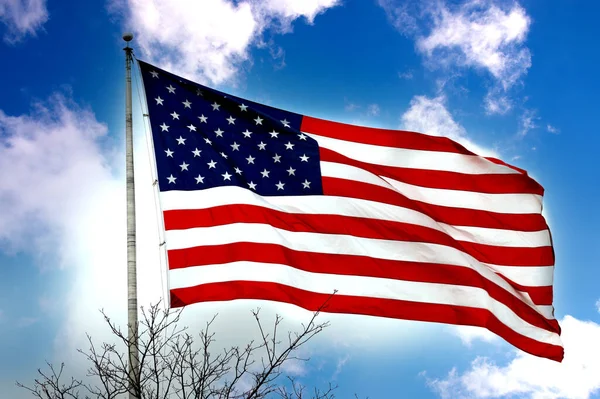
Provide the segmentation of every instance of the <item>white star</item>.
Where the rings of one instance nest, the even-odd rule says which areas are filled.
[[[286,149],[291,150],[293,150],[294,144],[291,143],[291,142],[287,142],[289,143],[285,144]]]
[[[211,105],[213,109],[213,111],[215,110],[219,110],[220,105],[217,103],[215,102]]]
[[[169,126],[167,125],[163,122],[162,126],[161,124],[160,126],[163,132],[166,131],[168,132]]]
[[[250,189],[255,190],[255,189],[257,185],[258,184],[256,184],[251,181],[248,183],[247,183]]]
[[[279,183],[276,184],[277,188],[277,190],[284,190],[284,187],[285,183],[282,183],[280,180]]]
[[[191,152],[194,154],[194,157],[200,157],[201,150],[198,150],[197,148]]]
[[[277,154],[275,154],[275,156],[273,158],[275,163],[280,163],[280,160],[281,156]]]
[[[224,131],[223,131],[219,128],[215,131],[213,132],[217,135],[216,136],[220,137],[224,137],[223,136]]]
[[[233,168],[235,169],[236,174],[240,174],[240,175],[242,174],[242,170],[237,167]]]
[[[199,96],[203,96],[203,92],[199,89],[197,89],[196,94]]]
[[[302,140],[306,141],[306,136],[303,134],[302,133],[298,134],[298,135],[301,141]]]
[[[165,101],[159,96],[156,98],[155,98],[157,105],[163,105],[163,101]]]
[[[186,164],[185,161],[180,165],[179,166],[181,167],[181,171],[186,170],[187,172],[189,164]]]
[[[171,174],[168,178],[167,176],[167,178],[169,182],[169,184],[175,184],[175,182],[177,178],[175,177]]]
[[[259,150],[265,150],[266,146],[266,144],[261,141],[258,145]]]
[[[174,112],[170,114],[173,118],[174,119],[179,119],[179,114],[178,114],[175,112]]]
[[[266,170],[266,167],[264,170],[259,173],[261,173],[263,178],[267,177],[268,179],[270,171]]]
[[[262,125],[262,121],[264,120],[259,117],[261,116],[256,116],[258,117],[254,120],[256,123],[256,125]]]
[[[212,143],[210,139],[206,138],[204,138],[205,142],[210,145],[212,145]]]
[[[239,151],[239,149],[240,145],[235,142],[231,145],[230,146],[232,147],[233,151]]]
[[[168,157],[169,157],[173,158],[173,154],[174,152],[169,149],[168,149],[166,150],[165,150],[167,158]]]
[[[186,101],[181,103],[183,104],[185,108],[190,108],[191,110],[191,102],[189,102],[186,98]]]
[[[207,119],[209,118],[205,117],[202,113],[202,115],[198,117],[200,119],[201,123],[207,123]]]
[[[246,131],[242,132],[242,134],[243,134],[245,138],[250,138],[252,133],[253,132],[250,132],[247,128]]]
[[[190,126],[186,126],[191,130],[189,131],[196,131],[196,127],[192,124],[188,125]]]
[[[304,162],[308,162],[309,157],[304,154],[302,155],[304,156],[300,156],[301,161]]]
[[[175,93],[175,88],[171,86],[173,85],[169,85],[167,88],[167,89],[169,92],[170,93]]]
[[[248,162],[248,164],[254,164],[254,162],[255,158],[250,155],[249,157],[245,158]]]
[[[153,78],[158,78],[158,73],[155,71],[151,71],[150,74],[151,74]]]
[[[285,119],[283,120],[281,120],[281,122],[284,126],[284,127],[288,128],[290,127],[289,122]]]
[[[185,141],[188,139],[186,139],[181,136],[180,137],[176,139],[178,143],[178,145],[185,145]]]
[[[235,124],[235,117],[234,119],[231,115],[230,117],[225,120],[227,120],[229,124]]]
[[[271,138],[277,138],[279,133],[273,130],[273,131],[269,133],[271,136]]]
[[[302,182],[303,188],[310,188],[311,181],[310,183],[309,181],[305,179],[305,180],[306,181]]]
[[[195,178],[197,182],[197,184],[202,183],[204,183],[204,177],[200,176],[202,175],[197,175],[199,176]]]
[[[223,158],[227,159],[227,155],[223,152],[220,152],[220,154]]]
[[[248,107],[249,106],[247,106],[243,104],[239,105],[239,107],[241,110],[242,111],[246,111]]]
[[[233,175],[230,175],[227,171],[224,175],[223,173],[222,175],[224,179],[224,180],[228,180],[231,181],[231,176]]]
[[[215,163],[212,159],[209,163],[206,164],[209,166],[209,169],[214,168],[216,168],[216,161]]]
[[[290,165],[290,167],[287,171],[289,174],[289,176],[294,175],[295,175],[295,171],[297,170],[293,169]]]

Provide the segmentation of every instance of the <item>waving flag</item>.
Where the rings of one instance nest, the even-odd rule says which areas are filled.
[[[552,304],[554,256],[549,229],[541,214],[543,188],[524,171],[495,159],[480,157],[449,139],[411,132],[359,127],[308,117],[231,96],[182,78],[139,61],[149,110],[168,257],[171,306],[179,307],[199,302],[257,299],[291,303],[310,310],[317,309],[337,289],[325,311],[485,327],[526,352],[561,362],[563,350]]]

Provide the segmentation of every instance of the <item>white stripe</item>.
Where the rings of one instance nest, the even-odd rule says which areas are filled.
[[[531,287],[552,286],[553,282],[553,278],[554,266],[503,266],[486,263],[482,263],[496,272],[503,275],[512,281],[520,285]]]
[[[410,199],[434,205],[487,211],[510,214],[521,214],[540,213],[542,206],[542,197],[534,194],[493,194],[422,187],[405,183],[386,177],[380,177],[363,169],[344,164],[321,161],[321,171],[323,176],[358,181],[392,189]]]
[[[278,283],[317,293],[332,293],[337,289],[340,295],[345,295],[380,298],[481,308],[491,311],[502,323],[518,333],[538,341],[561,346],[561,341],[557,334],[534,326],[523,320],[504,304],[490,297],[485,290],[474,287],[397,280],[369,277],[313,273],[300,270],[284,265],[257,263],[244,261],[212,266],[190,267],[170,271],[171,289],[182,288],[203,284],[236,280]]]
[[[393,205],[355,198],[328,196],[270,196],[262,197],[248,190],[233,186],[224,186],[206,190],[190,191],[168,191],[161,193],[161,202],[164,210],[181,209],[205,209],[217,206],[241,204],[258,206],[287,213],[318,214],[325,214],[367,218],[406,223],[422,226],[444,232],[457,241],[463,241],[490,245],[510,247],[535,247],[550,246],[551,242],[548,230],[533,232],[524,232],[502,229],[498,229],[463,226],[455,226],[437,222],[429,216],[414,210]]]
[[[304,132],[316,140],[320,147],[327,148],[352,159],[373,164],[396,167],[446,171],[477,175],[484,174],[520,174],[515,170],[503,165],[499,165],[476,155],[468,155],[446,152],[396,148],[351,142],[317,135],[312,133]]]
[[[551,246],[551,240],[549,230],[527,232],[511,230],[466,226],[456,226],[443,223],[438,224],[450,235],[457,240],[484,244],[496,246],[511,247],[538,247]]]
[[[539,308],[533,302],[528,294],[516,290],[507,282],[496,274],[489,265],[479,262],[469,255],[454,248],[436,244],[375,239],[350,236],[304,232],[292,232],[280,229],[264,224],[254,224],[236,223],[219,226],[166,231],[166,244],[168,250],[185,249],[199,246],[220,245],[241,242],[249,242],[280,245],[293,250],[329,254],[340,254],[362,256],[390,260],[442,264],[469,268],[501,287],[539,312]],[[538,269],[536,283],[540,285],[552,285],[553,267],[547,267]],[[511,279],[513,268],[509,268],[502,273]],[[494,265],[495,270],[503,267]]]

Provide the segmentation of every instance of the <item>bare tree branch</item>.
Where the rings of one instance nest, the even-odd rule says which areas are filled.
[[[17,382],[18,386],[27,390],[40,399],[78,399],[89,398],[80,393],[81,388],[94,398],[103,399],[117,399],[128,393],[130,388],[140,399],[259,399],[277,397],[284,399],[334,399],[333,391],[338,387],[330,385],[326,390],[315,389],[309,397],[306,393],[306,389],[291,377],[287,377],[289,388],[284,384],[282,366],[289,360],[309,361],[296,355],[300,347],[329,326],[329,322],[317,323],[316,319],[327,306],[336,291],[313,314],[308,323],[298,332],[288,332],[285,343],[279,338],[282,318],[276,314],[272,330],[267,332],[262,323],[259,308],[252,312],[258,328],[259,339],[248,343],[242,347],[235,346],[219,351],[212,350],[217,337],[211,329],[217,315],[208,321],[196,340],[179,323],[182,310],[173,311],[163,310],[160,304],[152,305],[147,309],[141,308],[141,320],[138,326],[139,374],[135,381],[129,373],[129,346],[134,344],[124,332],[101,310],[102,315],[109,328],[116,343],[95,344],[91,336],[87,333],[88,350],[78,350],[90,364],[86,374],[89,379],[85,383],[72,377],[67,383],[62,381],[64,363],[57,371],[51,363],[47,363],[50,372],[38,371],[39,376],[30,387]]]
[[[300,333],[288,333],[288,345],[284,348],[279,355],[276,354],[277,340],[277,328],[282,319],[277,314],[273,331],[273,335],[271,339],[265,334],[260,321],[259,314],[260,308],[252,312],[260,330],[263,342],[262,347],[266,348],[268,363],[263,365],[263,369],[257,373],[254,373],[255,382],[253,388],[250,389],[244,397],[247,399],[256,399],[263,398],[276,390],[272,383],[281,375],[281,366],[288,360],[290,360],[290,355],[296,351],[303,345],[316,335],[323,331],[323,329],[329,326],[329,322],[325,322],[320,324],[315,323],[316,319],[320,314],[328,305],[330,300],[337,293],[336,289],[314,313],[308,324],[302,325],[303,329]]]
[[[309,397],[305,395],[306,387],[296,382],[296,380],[292,377],[287,377],[291,385],[291,391],[284,386],[278,387],[277,392],[278,396],[282,399],[308,399]],[[329,382],[328,389],[323,391],[318,389],[319,388],[314,388],[314,391],[310,399],[334,399],[335,397],[333,391],[339,387],[337,385],[333,385]]]
[[[82,385],[82,382],[73,378],[67,383],[63,383],[61,379],[64,368],[64,363],[61,363],[58,373],[52,363],[46,362],[47,365],[50,370],[50,373],[45,373],[39,368],[37,371],[41,378],[35,378],[33,386],[26,386],[16,381],[16,385],[27,390],[36,397],[42,399],[76,399],[80,398],[79,394],[79,390]]]

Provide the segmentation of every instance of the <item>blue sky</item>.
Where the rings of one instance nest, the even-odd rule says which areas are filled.
[[[0,392],[14,398],[27,397],[14,388],[14,379],[29,381],[44,360],[65,361],[74,371],[82,361],[74,350],[85,345],[85,331],[108,338],[96,309],[103,307],[120,322],[125,322],[124,81],[123,30],[137,34],[133,46],[138,57],[202,83],[236,95],[308,115],[369,126],[410,129],[450,137],[484,154],[492,153],[529,171],[546,189],[544,204],[556,248],[555,299],[556,316],[562,323],[566,357],[562,365],[528,356],[482,330],[354,316],[328,316],[333,326],[305,350],[314,360],[292,371],[308,386],[334,380],[339,384],[338,397],[350,397],[353,392],[373,398],[410,397],[437,398],[479,397],[600,398],[600,259],[597,202],[600,192],[596,154],[600,141],[597,134],[600,81],[597,76],[599,60],[596,39],[600,34],[595,18],[600,8],[594,1],[439,1],[407,2],[399,0],[142,1],[124,0],[69,2],[46,0],[0,0],[0,245]],[[134,87],[140,276],[140,302],[156,301],[164,290],[159,259],[156,217],[137,87]],[[222,343],[239,343],[256,333],[248,311],[258,304],[242,302],[187,308],[186,324],[201,326],[203,318],[218,311]],[[261,304],[266,315],[282,312],[292,327],[308,315],[288,305]],[[246,330],[231,329],[232,320],[239,320]]]

